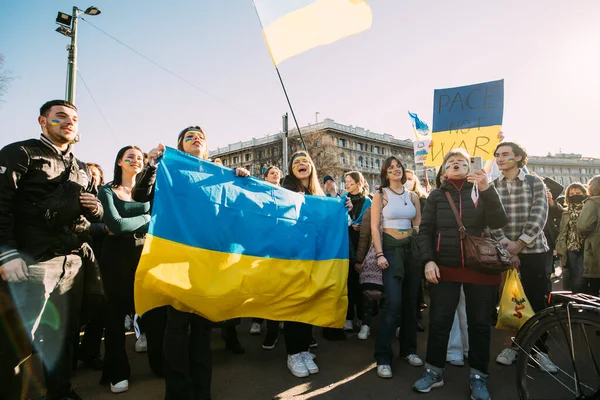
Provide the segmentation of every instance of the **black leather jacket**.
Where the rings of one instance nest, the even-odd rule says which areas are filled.
[[[88,220],[101,218],[103,214],[102,207],[98,201],[98,210],[95,215],[80,205],[79,194],[85,192],[96,194],[91,175],[86,165],[74,157],[70,147],[64,154],[49,143],[46,138],[27,140],[10,144],[0,150],[0,265],[18,257],[22,258],[29,264],[58,255],[67,254],[81,246],[80,232],[90,227]]]

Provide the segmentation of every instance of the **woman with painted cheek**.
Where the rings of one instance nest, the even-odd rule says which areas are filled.
[[[556,251],[561,257],[561,263],[569,272],[569,276],[563,280],[563,286],[564,290],[569,290],[578,293],[584,292],[584,279],[583,274],[584,270],[583,239],[579,234],[576,228],[583,206],[584,200],[587,199],[586,189],[582,183],[577,182],[569,185],[566,190],[565,202],[566,208],[563,212],[561,220],[559,233],[556,244]]]
[[[489,185],[485,171],[469,172],[469,155],[464,149],[454,149],[446,154],[436,180],[438,187],[429,194],[423,214],[418,235],[421,258],[421,265],[425,265],[425,278],[431,283],[429,287],[430,305],[430,318],[425,369],[423,376],[412,385],[415,391],[426,393],[432,389],[443,386],[443,375],[445,367],[450,334],[462,289],[467,310],[469,379],[472,399],[485,400],[490,398],[487,388],[488,366],[490,358],[491,318],[490,310],[495,306],[497,288],[502,276],[482,273],[466,266],[465,254],[459,227],[451,208],[447,193],[456,206],[469,235],[483,237],[489,228],[500,228],[508,224],[508,218],[495,188]],[[478,187],[479,199],[472,197],[474,184]]]
[[[150,219],[150,202],[136,202],[132,197],[132,192],[136,178],[143,168],[143,153],[137,146],[126,146],[118,152],[115,162],[113,181],[101,187],[98,196],[105,210],[104,221],[109,232],[103,243],[102,253],[98,260],[102,275],[107,302],[107,310],[105,332],[105,359],[101,382],[110,383],[111,392],[116,393],[127,391],[131,374],[125,346],[124,320],[126,315],[134,312],[134,283],[135,273],[141,254]]]
[[[344,174],[345,187],[348,192],[341,197],[349,199],[352,203],[353,208],[349,211],[349,215],[351,222],[348,228],[351,250],[351,254],[355,254],[358,244],[360,236],[360,227],[366,210],[371,207],[371,200],[368,196],[368,191],[364,177],[359,171],[352,171]],[[349,263],[348,284],[348,307],[345,324],[343,329],[346,331],[354,331],[353,322],[356,314],[357,319],[364,327],[361,326],[362,337],[368,334],[372,309],[371,303],[365,304],[365,300],[360,286],[359,273],[355,268],[355,260],[352,256]],[[365,324],[365,317],[368,322]]]
[[[417,353],[417,319],[416,315],[417,309],[418,289],[423,274],[419,264],[416,236],[421,218],[419,200],[416,194],[405,189],[406,176],[404,167],[397,157],[391,156],[384,161],[380,173],[381,187],[374,197],[371,209],[371,231],[378,264],[382,271],[385,299],[374,353],[377,363],[377,374],[382,378],[392,378],[393,344],[397,326],[402,325],[400,339],[400,356],[414,366],[419,366],[423,364]],[[399,322],[402,314],[402,323]]]
[[[293,375],[297,377],[305,377],[311,374],[315,374],[319,372],[319,368],[313,360],[308,348],[317,347],[317,343],[312,336],[312,325],[303,323],[286,321],[284,331],[285,335],[286,349],[288,354],[287,361],[288,368]],[[325,195],[319,184],[316,168],[312,160],[306,151],[302,150],[296,152],[292,155],[288,165],[288,174],[284,179],[282,186],[289,190],[306,195],[326,196]],[[345,204],[348,209],[353,208],[349,199]]]
[[[211,321],[192,313],[181,312],[171,307],[165,307],[167,314],[166,330],[164,328],[164,355],[165,363],[164,374],[165,378],[166,400],[177,399],[190,399],[207,400],[211,398],[212,363],[211,350],[211,332],[213,325]],[[200,126],[191,126],[182,130],[177,136],[177,149],[208,161],[208,147],[205,133]],[[136,186],[134,198],[147,201],[152,201],[154,194],[154,184],[156,176],[156,168],[155,163],[162,155],[165,150],[164,144],[160,144],[148,153],[150,163],[146,168]],[[245,352],[238,341],[235,325],[239,319],[223,322],[223,333],[228,349],[236,353]],[[248,176],[249,172],[243,168],[235,168],[236,176]]]
[[[261,348],[267,350],[271,350],[275,348],[277,341],[279,330],[279,322],[277,321],[267,320],[266,324],[267,326],[267,332]],[[263,175],[264,180],[276,186],[280,186],[280,181],[282,177],[282,173],[280,169],[275,166],[269,166]],[[260,335],[262,332],[262,328],[263,318],[253,318],[250,330],[250,335]]]

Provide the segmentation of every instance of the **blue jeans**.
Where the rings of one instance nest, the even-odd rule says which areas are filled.
[[[566,290],[570,290],[575,293],[580,293],[584,292],[584,283],[583,272],[584,268],[583,257],[583,251],[567,251],[567,266],[570,276],[564,284]]]
[[[379,329],[376,340],[374,356],[378,365],[392,365],[393,356],[392,343],[395,338],[395,331],[399,324],[402,302],[402,293],[403,279],[394,276],[395,270],[393,263],[394,255],[394,251],[385,251],[384,256],[388,261],[389,267],[383,270],[383,283],[385,296],[385,300],[380,319]]]

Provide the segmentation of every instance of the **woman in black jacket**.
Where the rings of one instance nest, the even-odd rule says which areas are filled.
[[[508,218],[495,188],[488,184],[487,175],[483,171],[469,172],[469,154],[461,149],[455,149],[446,154],[438,176],[438,188],[429,194],[422,218],[418,238],[422,261],[425,266],[425,277],[431,283],[429,293],[431,301],[429,334],[425,370],[422,378],[415,382],[413,389],[419,392],[428,392],[433,388],[443,386],[443,374],[449,337],[462,286],[465,294],[468,326],[471,399],[480,400],[490,399],[487,389],[488,365],[490,357],[491,311],[495,304],[497,287],[500,282],[500,275],[489,275],[466,267],[465,256],[458,225],[445,193],[451,195],[469,235],[474,236],[485,236],[487,228],[500,228],[508,224]],[[474,183],[479,190],[479,198],[474,200]]]

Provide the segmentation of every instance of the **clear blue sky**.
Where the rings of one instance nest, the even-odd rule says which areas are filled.
[[[280,67],[301,126],[314,121],[317,110],[320,117],[404,138],[413,138],[407,111],[412,110],[430,124],[434,89],[505,78],[504,129],[507,139],[522,142],[532,154],[541,155],[559,150],[600,157],[598,96],[600,92],[600,0],[506,0],[494,2],[471,0],[371,0],[374,24],[370,30],[327,46],[317,48],[283,62]],[[0,51],[14,78],[0,106],[0,117],[4,122],[0,146],[40,134],[36,120],[39,107],[47,99],[64,98],[68,39],[54,31],[56,12],[71,12],[73,4],[83,9],[92,4],[103,10],[101,16],[86,16],[87,20],[227,104],[220,101],[178,80],[81,20],[79,27],[79,70],[111,127],[107,125],[79,78],[76,102],[80,112],[82,139],[75,151],[82,160],[100,163],[110,174],[118,148],[131,143],[149,151],[158,141],[173,146],[178,132],[187,125],[201,125],[207,133],[210,148],[278,132],[287,106],[260,31],[251,0],[101,1],[74,4],[70,1],[8,0],[0,2]]]

